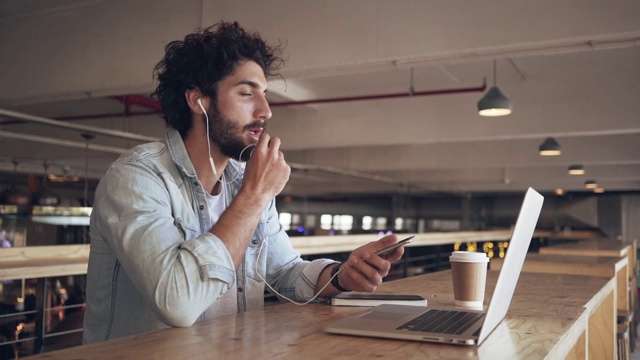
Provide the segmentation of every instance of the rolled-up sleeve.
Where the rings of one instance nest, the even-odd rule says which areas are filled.
[[[268,238],[267,280],[278,292],[287,297],[299,301],[306,301],[315,296],[316,284],[320,274],[325,267],[335,262],[334,260],[326,259],[318,259],[311,261],[302,260],[299,253],[294,249],[288,236],[278,221],[278,215],[275,206],[275,202],[272,202],[268,210],[269,218],[269,229],[265,231],[271,234]],[[321,298],[315,299],[319,301],[325,300]]]
[[[137,163],[119,163],[110,168],[96,192],[96,228],[91,230],[100,232],[102,237],[109,240],[118,260],[144,298],[153,309],[159,319],[171,326],[190,326],[235,280],[234,266],[230,254],[220,239],[189,224],[198,224],[194,219],[181,219],[175,215],[186,211],[176,211],[176,206],[189,207],[188,201],[175,200],[184,198],[181,192],[180,184],[176,184],[171,176]]]

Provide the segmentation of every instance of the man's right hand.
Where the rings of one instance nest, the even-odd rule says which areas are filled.
[[[284,155],[280,149],[281,140],[276,137],[272,137],[263,131],[260,136],[256,145],[252,152],[251,157],[248,161],[244,175],[244,183],[241,192],[248,192],[253,196],[258,196],[260,200],[266,202],[270,201],[274,198],[282,191],[288,180],[290,175],[291,169],[284,159]]]

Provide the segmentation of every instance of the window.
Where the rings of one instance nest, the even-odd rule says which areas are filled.
[[[401,217],[395,219],[395,224],[394,229],[397,230],[402,230],[403,228],[403,218],[399,218]]]
[[[352,229],[353,225],[353,216],[349,215],[338,215],[334,217],[334,228],[338,230],[348,231]]]
[[[291,226],[294,227],[300,225],[301,225],[301,215],[299,214],[292,214],[291,217]]]
[[[316,225],[316,216],[314,215],[307,215],[305,219],[305,221],[304,226],[307,228],[314,228]]]
[[[331,230],[332,226],[333,217],[329,214],[322,214],[320,220],[321,225],[321,229],[326,230]]]
[[[387,226],[387,218],[385,217],[377,217],[375,221],[375,230],[386,230]]]
[[[373,218],[370,216],[364,216],[362,219],[362,229],[365,230],[371,230],[373,221]]]
[[[291,228],[292,216],[290,213],[287,213],[283,212],[279,214],[279,222],[285,231],[290,229]]]

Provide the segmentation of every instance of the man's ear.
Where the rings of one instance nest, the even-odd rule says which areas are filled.
[[[209,106],[209,97],[203,96],[199,89],[190,89],[185,91],[185,98],[189,107],[193,113],[198,114],[203,114],[204,112],[203,107],[208,110]],[[201,106],[198,102],[199,99],[201,102]]]

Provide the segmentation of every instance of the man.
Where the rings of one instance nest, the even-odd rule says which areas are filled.
[[[397,242],[396,235],[391,235],[356,249],[344,265],[327,259],[303,261],[280,226],[274,200],[288,181],[290,170],[280,149],[280,139],[267,135],[265,128],[272,114],[266,99],[267,80],[281,65],[280,49],[268,46],[257,34],[248,33],[236,23],[221,24],[170,43],[162,60],[154,69],[159,83],[155,93],[161,103],[169,130],[164,141],[137,146],[122,156],[108,169],[97,188],[91,222],[91,247],[87,281],[87,308],[84,327],[84,342],[89,343],[170,327],[186,327],[203,320],[263,307],[265,282],[281,297],[304,302],[317,295],[322,299],[346,290],[374,291],[388,272],[391,263],[402,257],[402,247],[385,256],[374,255],[376,251]],[[245,171],[239,160],[248,158]]]

